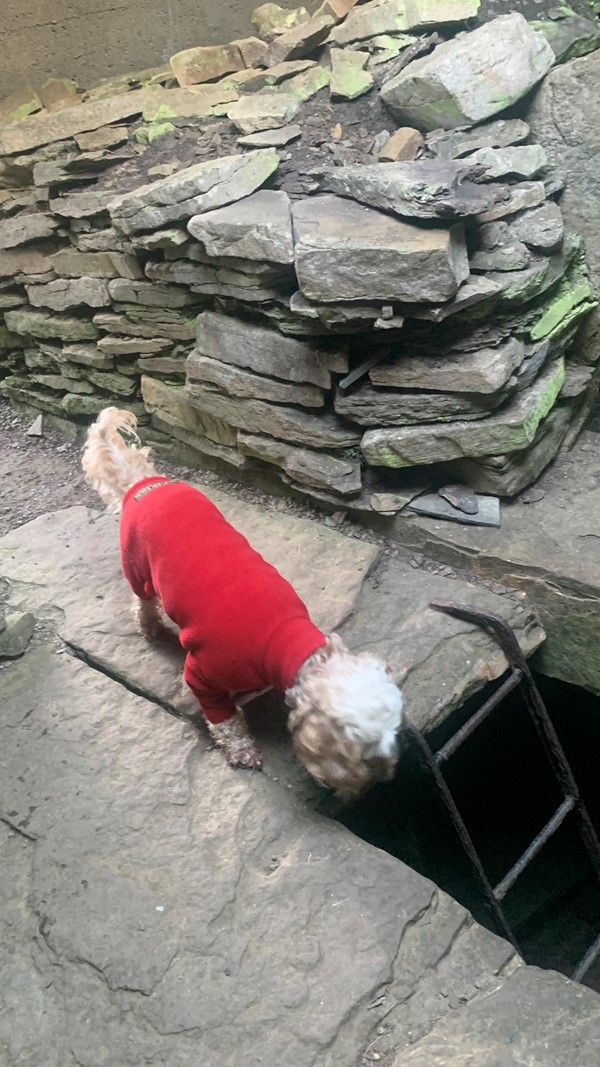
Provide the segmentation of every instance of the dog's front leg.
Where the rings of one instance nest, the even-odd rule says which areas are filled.
[[[242,711],[238,709],[234,716],[224,722],[216,724],[206,721],[210,735],[215,744],[222,749],[229,765],[233,767],[239,767],[258,770],[262,769],[262,755],[249,731]]]
[[[133,611],[138,631],[144,638],[150,642],[156,641],[164,631],[164,626],[161,614],[160,604],[157,598],[143,600],[135,597],[133,607]]]

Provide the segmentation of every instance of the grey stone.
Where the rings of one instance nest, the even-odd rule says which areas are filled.
[[[368,431],[363,437],[361,448],[366,461],[375,466],[403,467],[452,460],[464,457],[473,457],[518,451],[529,446],[541,421],[552,408],[560,392],[564,379],[564,361],[558,360],[545,369],[536,382],[510,402],[498,413],[478,421],[393,429],[380,429]]]
[[[251,271],[244,269],[245,263],[241,260],[235,268],[223,268],[193,261],[178,260],[173,262],[151,263],[146,264],[146,273],[149,278],[164,284],[173,283],[191,288],[192,292],[204,296],[219,296],[242,300],[262,302],[278,299],[292,284],[291,271],[284,271],[281,267],[255,262]]]
[[[600,180],[594,169],[590,169],[589,160],[596,157],[600,149],[600,105],[597,89],[600,72],[600,52],[596,51],[590,55],[570,62],[553,70],[534,98],[530,111],[531,126],[534,136],[546,149],[550,162],[568,180],[561,201],[561,209],[567,225],[582,234],[585,241],[587,258],[595,288],[600,285],[600,222],[598,218],[598,205],[600,201]],[[595,310],[585,327],[585,345],[596,360],[600,354],[600,314]]]
[[[299,102],[296,97],[291,94],[280,92],[263,92],[259,94],[243,96],[229,107],[227,117],[242,134],[247,135],[270,129],[283,127],[289,124],[295,117],[299,109]]]
[[[440,24],[447,25],[464,22],[475,17],[479,6],[478,0],[443,0],[439,2],[425,0],[373,0],[354,8],[342,23],[333,29],[329,38],[337,44],[345,45],[361,40],[365,40],[380,35],[394,35],[408,31],[417,31]]]
[[[278,158],[274,149],[262,149],[242,155],[222,157],[197,164],[172,176],[134,190],[111,203],[110,212],[114,227],[118,232],[128,234],[162,227],[169,223],[189,218],[198,213],[223,206],[255,191],[278,166]]]
[[[131,251],[132,245],[125,239],[117,235],[115,231],[110,227],[102,230],[96,230],[90,233],[81,233],[77,234],[76,241],[77,247],[80,251],[85,253],[98,252],[102,253],[107,252],[112,252],[127,253]]]
[[[456,159],[483,148],[503,148],[526,140],[530,132],[528,124],[520,119],[499,119],[479,125],[473,129],[463,129],[450,132],[435,131],[429,134],[426,139],[427,148],[439,159]]]
[[[188,356],[186,364],[187,382],[209,382],[228,396],[251,399],[260,399],[275,403],[296,404],[304,407],[315,408],[324,407],[324,391],[313,385],[300,384],[277,381],[218,360],[205,357],[194,351]]]
[[[91,321],[55,315],[40,311],[25,309],[7,312],[4,317],[7,327],[15,333],[42,339],[55,338],[69,342],[93,340],[98,336],[98,331]]]
[[[353,428],[345,427],[331,415],[314,415],[289,407],[270,404],[260,400],[242,400],[221,395],[206,385],[188,384],[186,397],[193,406],[220,419],[242,430],[260,434],[265,434],[290,443],[317,449],[338,449],[356,446],[361,437]]]
[[[0,630],[0,659],[17,659],[25,653],[33,635],[35,619],[31,613],[25,613],[17,618],[9,616]]]
[[[424,160],[397,163],[351,164],[327,171],[320,176],[320,187],[328,192],[349,197],[371,207],[385,210],[397,215],[421,219],[453,219],[460,216],[478,215],[492,208],[496,203],[507,199],[507,190],[501,187],[491,189],[468,180],[481,174],[483,170],[467,161],[436,161]]]
[[[559,19],[535,20],[531,23],[533,28],[542,33],[552,48],[556,58],[556,63],[565,63],[571,60],[582,57],[600,48],[600,33],[597,23],[590,19],[573,13]]]
[[[303,6],[291,9],[286,9],[275,3],[269,2],[262,4],[253,11],[251,17],[252,24],[262,38],[268,42],[303,22],[308,22],[310,18],[308,11]]]
[[[35,274],[44,275],[52,270],[51,256],[54,250],[52,245],[41,245],[36,242],[35,246],[0,251],[0,278],[10,278],[18,282],[22,276]]]
[[[488,309],[495,303],[501,292],[502,286],[488,276],[484,277],[473,274],[469,274],[465,281],[461,284],[454,298],[449,302],[438,307],[421,309],[414,312],[414,318],[435,322],[442,322],[447,318],[474,307],[476,308],[475,314],[479,315],[483,310],[482,305]]]
[[[504,271],[508,272],[525,270],[529,265],[531,257],[526,245],[517,240],[500,243],[493,249],[482,249],[475,252],[469,257],[470,270],[487,272]]]
[[[151,375],[155,373],[160,375],[164,375],[169,378],[180,378],[182,382],[185,380],[185,371],[186,359],[185,355],[177,356],[168,355],[162,356],[161,355],[138,358],[136,363],[141,373]],[[123,367],[129,366],[124,363]],[[125,369],[122,373],[126,373]]]
[[[253,70],[239,87],[239,93],[257,93],[264,89],[268,90],[280,85],[286,80],[316,66],[315,60],[294,60],[296,61],[283,62],[275,66],[260,70]]]
[[[80,345],[63,345],[57,352],[57,358],[65,361],[100,370],[112,370],[114,362],[111,356],[105,354],[95,345]]]
[[[244,471],[252,465],[252,461],[240,453],[237,448],[219,444],[210,438],[203,436],[184,427],[171,415],[157,409],[150,417],[151,431],[145,435],[151,447],[156,447],[156,443],[153,439],[158,431],[160,453],[177,465],[203,469],[207,464],[207,457],[218,462],[220,466],[224,463],[238,471]]]
[[[188,318],[174,310],[141,308],[131,305],[121,305],[127,309],[127,314],[116,314],[109,312],[99,312],[94,317],[94,324],[102,329],[118,334],[152,339],[162,337],[173,341],[178,340],[182,341],[193,340],[195,332],[195,321],[193,317]]]
[[[237,444],[237,431],[228,424],[208,413],[201,412],[190,404],[186,396],[185,389],[181,386],[173,386],[151,376],[143,375],[141,382],[142,394],[146,408],[153,416],[157,414],[164,420],[168,420],[170,432],[176,436],[175,429],[185,430],[196,438],[210,439],[213,443],[231,448]]]
[[[270,46],[266,60],[267,66],[275,66],[287,60],[310,58],[316,49],[325,42],[334,24],[334,19],[328,15],[324,15],[309,20],[309,21],[296,26],[277,37]]]
[[[492,394],[498,392],[509,380],[513,372],[522,363],[525,353],[524,344],[515,338],[510,339],[494,348],[485,348],[467,353],[441,352],[423,356],[406,354],[401,350],[394,362],[381,362],[369,371],[369,377],[375,385],[401,388],[451,392]],[[393,347],[389,353],[393,357]]]
[[[108,206],[114,198],[114,193],[105,191],[83,191],[69,194],[49,201],[49,208],[53,215],[74,220],[86,220],[91,217],[103,215],[108,213]]]
[[[467,525],[498,528],[500,524],[500,507],[497,497],[485,496],[474,497],[476,504],[474,512],[466,512],[445,499],[438,493],[426,494],[411,501],[407,508],[411,511],[437,519],[445,519]]]
[[[508,199],[479,215],[477,221],[482,224],[505,218],[525,209],[536,207],[544,202],[546,198],[546,193],[544,185],[541,181],[532,181],[514,185],[509,187],[509,195]]]
[[[25,286],[30,304],[34,307],[46,307],[59,312],[82,306],[97,308],[110,305],[110,300],[108,284],[104,279],[80,277],[81,278],[61,278],[42,286]]]
[[[119,277],[119,272],[116,267],[111,256],[105,252],[85,252],[72,249],[62,249],[50,257],[52,268],[57,276],[71,278],[92,277],[109,279]]]
[[[325,350],[317,344],[282,336],[274,330],[233,317],[207,311],[198,316],[196,339],[198,353],[209,358],[253,371],[257,374],[292,382],[310,384],[326,389],[330,387],[331,380],[325,357]]]
[[[256,148],[273,147],[283,147],[292,141],[300,138],[302,134],[301,126],[292,124],[281,127],[281,128],[263,131],[239,138],[237,143],[243,146]]]
[[[360,463],[351,460],[339,459],[321,452],[298,448],[266,436],[238,432],[238,446],[243,454],[280,467],[297,483],[326,489],[342,495],[356,495],[361,490],[361,474]]]
[[[532,179],[547,166],[547,157],[543,148],[539,145],[519,145],[503,148],[482,148],[469,155],[468,162],[483,166],[486,171],[485,180],[494,180],[509,177],[520,179]]]
[[[0,250],[12,249],[25,244],[52,236],[58,225],[57,220],[48,215],[41,212],[33,215],[20,215],[11,219],[0,220]]]
[[[451,299],[469,272],[462,227],[458,224],[448,229],[420,229],[377,211],[334,196],[320,196],[293,204],[296,270],[301,291],[311,301],[336,303],[349,300],[372,300],[417,302],[426,301],[437,302]],[[382,164],[385,170],[394,164]]]
[[[261,190],[235,204],[192,218],[188,224],[188,229],[192,236],[201,242],[210,256],[228,256],[285,264],[293,264],[294,256],[290,200],[285,192]]]
[[[138,304],[149,307],[166,308],[181,308],[194,302],[194,297],[182,289],[174,286],[162,285],[147,281],[119,279],[109,282],[108,288],[112,301]]]
[[[556,456],[566,436],[573,413],[567,405],[558,404],[541,423],[533,441],[527,449],[503,455],[461,460],[456,465],[457,475],[465,478],[477,492],[491,493],[506,497],[513,497],[535,481]]]
[[[377,388],[369,384],[361,384],[346,396],[337,392],[334,402],[335,411],[344,418],[356,424],[367,427],[384,426],[398,426],[477,419],[483,418],[500,405],[506,397],[506,393],[466,394],[451,392],[404,392]]]
[[[546,254],[551,254],[559,250],[562,244],[564,236],[564,224],[561,208],[553,202],[549,202],[538,207],[523,211],[513,218],[509,224],[509,233],[530,247]]]
[[[82,133],[97,130],[112,123],[141,114],[152,94],[144,89],[113,96],[106,100],[83,103],[55,113],[46,113],[3,127],[0,136],[0,154],[7,155],[25,152],[42,145],[51,144]]]
[[[330,91],[333,99],[344,99],[349,100],[357,98],[370,90],[374,84],[373,75],[364,69],[371,53],[350,49],[330,48],[331,68]]]
[[[467,514],[476,515],[478,510],[478,503],[474,493],[468,486],[459,484],[452,484],[441,487],[438,491],[439,496],[448,501],[454,507]]]
[[[131,397],[138,389],[138,383],[136,379],[114,371],[103,371],[88,369],[85,373],[87,380],[100,389],[104,390],[112,395],[115,394],[120,397]],[[77,392],[82,392],[78,388]],[[73,392],[77,391],[72,389]]]
[[[167,338],[151,338],[119,337],[108,335],[99,339],[97,343],[98,350],[104,355],[121,356],[143,354],[153,354],[171,346]]]
[[[545,75],[554,61],[554,53],[543,36],[533,31],[520,13],[513,13],[496,19],[472,32],[438,46],[431,55],[416,60],[384,85],[381,92],[383,100],[396,118],[422,129],[453,128],[467,124],[477,123],[509,107],[530,91]]]

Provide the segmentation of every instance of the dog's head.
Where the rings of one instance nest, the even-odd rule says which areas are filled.
[[[380,660],[370,654],[351,655],[338,637],[332,634],[325,646],[307,660],[300,669],[295,686],[286,692],[286,700],[291,710],[289,722],[295,752],[308,771],[320,784],[328,786],[345,795],[358,795],[371,782],[389,780],[393,775],[398,756],[397,735],[401,722],[402,696]]]

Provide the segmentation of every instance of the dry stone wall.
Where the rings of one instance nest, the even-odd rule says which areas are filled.
[[[424,486],[460,481],[481,492],[511,497],[536,478],[575,428],[594,383],[595,367],[577,336],[594,300],[581,238],[564,224],[560,203],[564,180],[550,168],[544,145],[532,139],[523,101],[557,62],[544,22],[533,27],[517,12],[472,29],[478,0],[327,1],[313,14],[263,5],[253,17],[261,36],[178,53],[169,69],[136,76],[79,96],[71,85],[55,86],[53,106],[0,127],[0,389],[11,401],[54,418],[84,422],[111,402],[136,411],[150,440],[191,464],[216,463],[251,480],[265,472],[316,500],[366,512],[399,510]],[[560,27],[581,53],[597,46],[595,25],[566,16]]]

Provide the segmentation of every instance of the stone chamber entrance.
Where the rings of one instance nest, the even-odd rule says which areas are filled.
[[[446,771],[448,784],[492,884],[501,880],[564,799],[521,698],[514,694],[505,698],[496,710],[453,757]],[[364,799],[337,815],[343,824],[364,839],[399,858],[429,878],[469,909],[482,924],[498,933],[476,873],[466,855],[431,776],[426,773],[413,746],[405,746],[401,772],[391,784],[376,786]],[[552,837],[504,899],[506,915],[527,963],[571,974],[600,932],[600,885],[571,818]],[[600,749],[600,698],[581,689],[537,674],[536,680],[597,832],[600,828],[600,794],[598,786],[598,753]],[[490,684],[427,738],[434,750],[442,746],[501,683]],[[600,962],[594,963],[582,981],[600,993]]]

